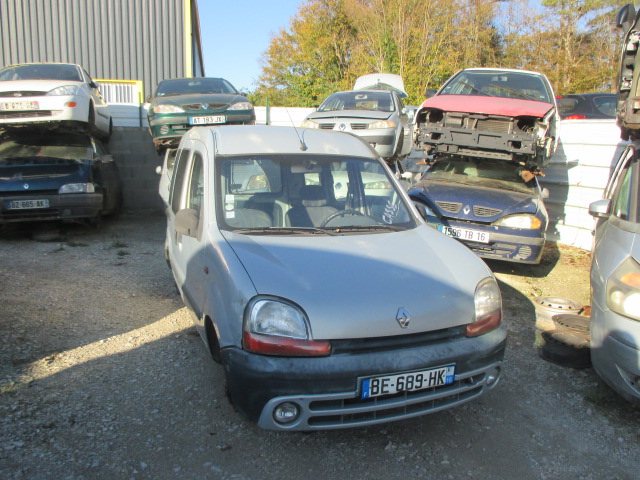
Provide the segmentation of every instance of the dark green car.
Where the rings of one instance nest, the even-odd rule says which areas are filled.
[[[200,125],[241,124],[255,124],[255,112],[253,106],[246,97],[236,90],[233,85],[223,78],[196,77],[192,78],[171,79],[160,82],[154,95],[150,100],[148,115],[149,127],[156,148],[160,153],[168,147],[177,146],[183,134],[193,126]]]

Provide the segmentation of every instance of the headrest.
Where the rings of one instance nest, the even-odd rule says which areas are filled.
[[[306,207],[319,207],[326,206],[328,202],[324,194],[323,188],[319,185],[305,185],[301,190],[302,205]]]

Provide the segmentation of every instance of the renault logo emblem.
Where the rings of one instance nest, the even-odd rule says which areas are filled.
[[[30,189],[29,188],[29,184],[28,183],[24,183],[26,184],[23,184],[23,188],[26,190]]]
[[[399,308],[396,317],[396,319],[402,328],[406,328],[408,327],[411,320],[411,316],[410,315],[403,307]]]
[[[343,123],[342,122],[339,126],[339,130],[341,131],[345,131],[346,127],[347,126]]]
[[[467,215],[469,214],[471,210],[469,206],[467,205],[466,205],[463,210],[463,212]]]

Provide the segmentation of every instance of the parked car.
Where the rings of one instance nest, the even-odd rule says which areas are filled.
[[[61,128],[65,131],[72,130],[89,133],[107,141],[112,132],[113,125],[110,111],[100,92],[98,84],[92,80],[88,73],[80,65],[61,63],[30,63],[4,67],[0,71],[0,128],[7,128],[25,126],[37,126],[51,128]]]
[[[442,155],[455,155],[522,162],[539,167],[546,166],[556,149],[559,136],[559,118],[554,92],[546,76],[540,73],[521,70],[474,68],[460,71],[450,78],[433,96],[425,101],[416,114],[415,141],[416,147],[435,157]]]
[[[174,279],[202,337],[215,360],[224,365],[228,395],[235,408],[264,428],[278,430],[316,430],[370,425],[417,416],[455,406],[488,392],[500,378],[507,333],[501,321],[501,300],[497,282],[485,264],[462,245],[426,226],[384,161],[360,138],[335,132],[267,126],[194,127],[181,140],[171,182],[165,247]]]
[[[480,257],[522,263],[539,264],[544,247],[549,220],[543,199],[548,197],[548,191],[540,187],[536,175],[521,166],[499,160],[453,157],[439,159],[425,172],[420,180],[409,191],[410,196],[429,224],[441,233],[459,240]]]
[[[591,358],[593,367],[604,380],[608,384],[625,399],[640,407],[640,205],[640,142],[636,141],[627,146],[618,161],[604,193],[604,198],[591,204],[588,211],[597,219],[595,231],[590,279],[591,283]]]
[[[176,147],[184,133],[193,126],[202,125],[243,124],[254,124],[256,119],[254,108],[247,98],[242,94],[229,82],[222,78],[196,77],[165,80],[160,82],[153,96],[149,98],[148,120],[150,132],[156,149],[161,152],[168,147]]]
[[[561,120],[603,119],[615,119],[617,103],[617,95],[610,93],[588,93],[584,94],[569,94],[556,97]]]
[[[340,131],[357,135],[367,142],[386,160],[391,164],[400,161],[410,153],[412,145],[412,138],[411,121],[401,97],[394,91],[382,90],[359,90],[338,92],[331,95],[322,103],[316,111],[306,116],[302,124],[302,128],[309,128]]]
[[[116,213],[121,205],[122,190],[116,162],[99,140],[85,134],[43,131],[17,130],[4,133],[0,138],[0,224],[15,222],[55,220],[87,220],[95,224],[104,215]]]

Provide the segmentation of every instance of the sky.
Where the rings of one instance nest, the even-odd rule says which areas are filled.
[[[239,90],[247,92],[253,90],[261,71],[259,60],[268,47],[272,35],[276,35],[280,30],[289,28],[291,18],[295,16],[303,0],[198,0],[198,7],[205,72],[205,76],[226,78]]]

